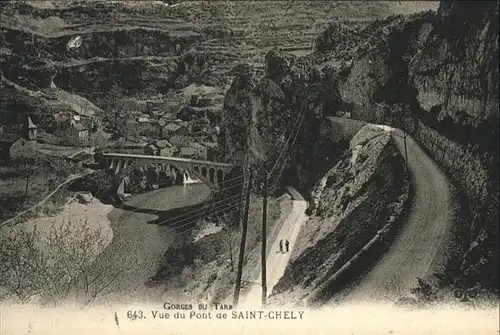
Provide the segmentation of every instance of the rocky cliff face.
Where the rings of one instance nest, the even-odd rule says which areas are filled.
[[[321,121],[323,115],[331,114],[340,107],[338,93],[330,67],[323,70],[316,69],[308,58],[300,58],[274,50],[266,55],[266,69],[265,76],[261,78],[254,74],[248,66],[241,66],[235,73],[236,77],[226,95],[224,107],[224,135],[222,141],[226,151],[226,159],[242,162],[246,159],[256,167],[264,166],[272,174],[273,188],[278,186],[282,182],[293,183],[307,194],[319,172],[325,172],[334,162],[341,147],[332,145],[336,141],[324,135],[324,126]]]
[[[497,272],[492,274],[491,268],[498,269],[498,258],[493,254],[497,244],[497,215],[493,209],[498,206],[497,194],[498,168],[498,6],[496,2],[480,3],[442,2],[437,13],[425,13],[410,17],[397,17],[390,19],[382,29],[373,29],[372,48],[363,53],[359,53],[350,67],[344,71],[339,84],[343,100],[354,104],[353,117],[375,122],[386,123],[405,128],[424,146],[447,173],[463,190],[461,201],[467,215],[460,233],[463,249],[455,270],[455,276],[468,278],[472,282],[478,281],[487,286],[498,287]],[[406,115],[400,111],[407,110]]]

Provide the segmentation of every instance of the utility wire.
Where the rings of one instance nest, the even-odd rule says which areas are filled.
[[[198,226],[190,226],[194,223],[198,222],[198,219],[196,219],[189,223],[178,227],[172,228],[168,228],[169,230],[173,232],[182,234],[193,230],[198,228],[196,227]],[[230,214],[234,213],[238,213],[241,211],[241,207],[236,206],[230,211],[226,213]],[[179,229],[179,228],[187,227],[184,229]],[[223,212],[222,211],[218,213],[220,214]],[[239,205],[244,205],[243,203]]]
[[[211,203],[210,201],[206,201],[206,203],[200,208],[194,210],[188,213],[180,214],[174,218],[179,218],[188,215],[190,215],[195,212],[201,210],[205,207],[211,206],[237,197],[242,197],[240,196],[242,195],[238,194],[228,198],[219,200],[215,202]],[[145,214],[155,214],[163,212],[165,212],[165,210],[153,210],[148,213]],[[139,208],[136,209],[127,211],[129,213],[134,213],[143,211],[143,209]],[[234,185],[234,187],[240,186],[243,184],[242,183],[239,185]]]
[[[183,220],[179,221],[178,222],[178,223],[182,222],[182,224],[174,226],[166,225],[162,223],[167,222],[168,222],[168,220],[161,222],[157,223],[157,225],[167,226],[165,227],[167,230],[174,231],[178,231],[178,229],[192,225],[194,223],[198,222],[198,220],[202,217],[188,217]],[[240,210],[240,206],[246,201],[244,200],[241,201],[224,207],[210,213],[212,215],[225,212],[229,209],[233,209],[230,213],[236,212]],[[201,213],[199,214],[203,214],[205,213]]]
[[[295,135],[295,137],[297,136],[300,131],[301,125],[304,118],[305,112],[304,113],[305,107],[305,100],[303,100],[302,103],[299,115],[299,117],[295,123],[295,124],[285,144],[282,149],[281,153],[280,154],[276,160],[272,168],[269,173],[269,175],[273,173],[287,148],[287,146],[291,138]],[[302,94],[302,99],[304,99],[305,93]]]
[[[176,221],[181,222],[201,215],[206,214],[207,211],[211,209],[208,205],[200,208],[194,211],[189,213],[185,213],[158,223],[159,224],[168,224]],[[236,198],[241,197],[240,195],[236,195],[226,199],[224,199],[225,203],[226,204],[220,205],[217,207],[226,206],[226,208],[230,204],[234,203],[234,201],[228,201],[232,199],[236,200],[237,202]],[[194,214],[192,213],[197,212],[199,213]],[[221,201],[217,201],[219,202],[223,202],[222,199]]]

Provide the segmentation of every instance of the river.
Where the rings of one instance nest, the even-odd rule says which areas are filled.
[[[202,203],[210,194],[210,190],[203,184],[194,184],[186,186],[174,186],[136,195],[126,202],[125,207],[113,209],[108,216],[113,232],[113,238],[110,244],[96,260],[94,268],[97,271],[104,269],[103,283],[112,282],[104,292],[99,294],[95,302],[99,304],[127,304],[136,302],[161,301],[161,288],[147,288],[144,283],[157,271],[165,252],[177,234],[181,234],[185,227],[177,230],[168,225],[179,222],[179,218],[169,219],[164,218],[168,211]],[[119,271],[119,275],[114,275]],[[186,218],[185,214],[182,219]]]

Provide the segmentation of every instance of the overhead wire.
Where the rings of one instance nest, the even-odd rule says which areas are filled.
[[[236,195],[229,198],[219,200],[215,202],[211,203],[208,201],[206,202],[210,205],[213,205],[221,202],[226,201],[232,198],[241,197],[241,193]],[[241,186],[244,183],[240,183],[231,186],[226,189],[223,189],[222,191],[218,191],[220,192],[224,191]],[[140,208],[138,208],[133,210],[129,210],[126,212],[133,213],[140,212],[144,210]],[[164,210],[153,210],[147,213],[148,214],[154,214],[166,211]],[[184,216],[184,215],[192,213],[202,209],[205,205],[201,208],[197,209],[189,213],[180,214],[178,217]]]
[[[299,115],[299,117],[295,123],[290,135],[287,140],[280,153],[280,154],[273,165],[272,169],[269,172],[269,174],[272,174],[278,165],[279,162],[283,156],[284,152],[287,151],[287,146],[290,140],[294,134],[293,134],[295,131],[295,138],[297,137],[299,132],[300,132],[301,125],[304,118],[305,112],[304,113],[305,107],[305,99],[304,101],[305,91],[302,95],[302,103]]]

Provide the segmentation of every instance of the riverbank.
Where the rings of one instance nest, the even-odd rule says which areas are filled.
[[[7,226],[0,229],[2,237],[17,233],[18,231],[22,231],[30,233],[36,230],[40,237],[36,242],[39,248],[43,250],[46,246],[48,238],[56,231],[67,228],[69,228],[68,234],[65,236],[69,239],[68,243],[81,243],[83,236],[79,235],[80,230],[79,225],[94,231],[98,231],[100,236],[104,242],[101,250],[96,250],[97,253],[102,252],[112,240],[113,236],[113,232],[110,225],[110,222],[107,217],[112,210],[113,206],[104,204],[94,197],[91,202],[84,204],[74,201],[68,204],[55,216],[43,216],[20,223],[14,226]]]
[[[149,287],[145,284],[157,271],[167,249],[182,232],[172,226],[180,221],[178,215],[172,216],[172,212],[184,207],[193,206],[199,204],[209,197],[210,191],[203,183],[186,186],[175,186],[135,195],[120,208],[114,208],[108,216],[113,232],[113,240],[104,251],[96,260],[93,266],[104,271],[109,279],[110,284],[104,292],[96,299],[96,303],[113,306],[117,303],[156,302],[162,300],[161,288],[155,287]]]

